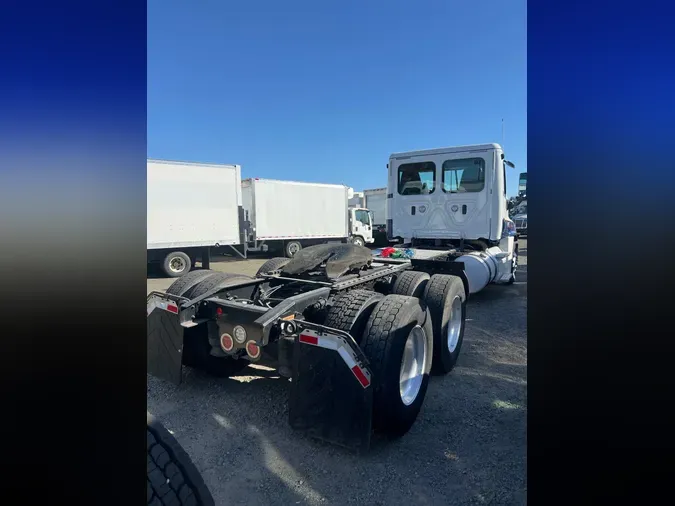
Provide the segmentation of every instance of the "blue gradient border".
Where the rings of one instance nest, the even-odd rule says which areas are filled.
[[[146,404],[145,343],[145,318],[142,307],[145,296],[146,58],[146,2],[104,1],[4,2],[0,22],[0,289],[3,327],[3,429],[7,467],[2,480],[22,498],[39,497],[50,503],[129,504],[142,501],[145,492],[143,411]]]
[[[675,38],[669,11],[655,2],[563,2],[529,1],[528,6],[528,193],[530,255],[528,259],[529,408],[528,435],[529,498],[536,504],[570,504],[584,498],[637,497],[643,502],[659,489],[641,484],[662,475],[663,448],[672,446],[672,416],[664,401],[670,389],[671,338],[665,338],[672,323],[668,320],[674,269],[668,252],[673,250],[675,167],[670,148],[675,137],[675,66],[671,63]]]

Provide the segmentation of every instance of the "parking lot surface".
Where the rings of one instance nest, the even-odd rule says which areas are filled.
[[[518,282],[509,286],[490,286],[469,299],[463,348],[457,366],[448,376],[432,377],[422,411],[409,433],[397,441],[374,440],[370,453],[358,456],[344,449],[297,434],[287,424],[289,382],[267,368],[252,366],[232,379],[214,379],[187,368],[183,384],[177,387],[148,375],[148,410],[163,422],[194,460],[218,505],[366,504],[370,505],[413,504],[425,505],[468,504],[526,504],[527,337],[526,330],[527,284],[527,241],[521,239]],[[215,270],[253,275],[266,258],[238,260],[217,257],[210,266]],[[173,280],[149,276],[148,291],[166,289]]]

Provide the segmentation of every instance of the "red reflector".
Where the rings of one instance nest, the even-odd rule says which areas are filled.
[[[222,315],[223,313],[223,312],[222,308],[218,307],[216,310],[216,314],[218,317]]]
[[[356,365],[351,369],[353,373],[365,389],[370,383],[368,379],[358,365]]]
[[[167,311],[171,312],[175,314],[178,314],[179,311],[177,306],[173,305],[167,305]]]
[[[259,357],[260,353],[260,347],[256,345],[253,341],[249,341],[246,346],[246,350],[249,356],[254,359]]]
[[[305,334],[301,334],[299,337],[299,341],[308,344],[314,345],[318,345],[318,337],[313,336]]]
[[[221,347],[224,351],[228,352],[233,349],[234,343],[230,335],[224,333],[221,337]]]

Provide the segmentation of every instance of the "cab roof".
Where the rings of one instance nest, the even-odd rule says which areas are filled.
[[[470,145],[453,147],[439,148],[396,153],[390,154],[390,159],[394,159],[407,158],[415,156],[424,156],[450,153],[473,152],[482,152],[494,150],[502,150],[502,148],[499,144],[494,143]]]

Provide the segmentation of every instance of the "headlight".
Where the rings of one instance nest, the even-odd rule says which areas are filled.
[[[245,329],[241,326],[236,326],[233,331],[236,342],[240,344],[244,343],[246,339],[246,334],[247,336]]]

